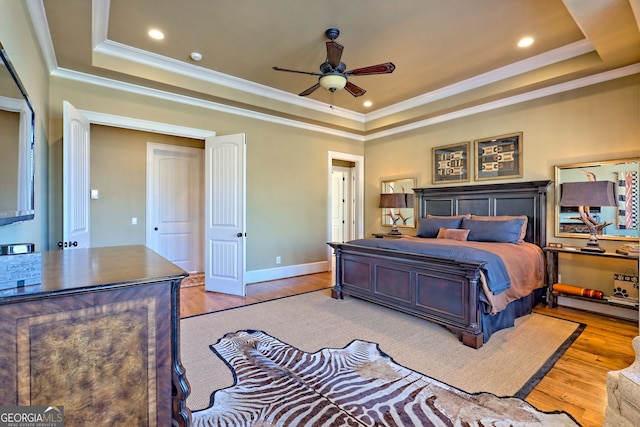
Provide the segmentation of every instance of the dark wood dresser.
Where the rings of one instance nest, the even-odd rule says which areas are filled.
[[[65,426],[189,426],[190,412],[186,406],[189,387],[180,361],[179,320],[179,284],[188,273],[144,246],[113,247],[54,251],[42,253],[42,284],[0,290],[0,405],[41,406],[64,406]]]

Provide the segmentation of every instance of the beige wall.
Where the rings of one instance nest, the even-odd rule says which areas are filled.
[[[276,268],[276,256],[281,256],[283,266],[326,261],[327,251],[328,150],[362,156],[364,150],[363,143],[305,130],[187,105],[130,94],[53,77],[51,83],[50,123],[51,129],[51,177],[50,186],[52,197],[50,239],[53,245],[61,236],[61,207],[56,195],[61,194],[62,101],[67,100],[79,109],[214,131],[218,135],[245,133],[247,141],[247,241],[247,271]],[[113,212],[127,210],[127,205],[116,201]],[[101,147],[101,155],[108,156],[109,147]],[[140,161],[139,167],[144,170],[145,164]],[[96,161],[92,150],[92,163]]]
[[[366,143],[365,156],[366,165],[365,226],[367,233],[382,231],[379,211],[376,207],[381,179],[416,177],[418,187],[432,187],[431,147],[471,141],[487,137],[523,131],[523,176],[519,181],[554,180],[554,165],[610,159],[640,157],[640,75],[628,77],[556,95],[455,120],[387,138]],[[569,262],[560,262],[560,270],[564,281],[582,286],[612,285],[612,271],[620,271],[621,265],[609,262],[593,263],[591,259],[586,260],[590,267],[578,268],[586,259],[577,257]],[[579,246],[585,245],[584,239],[559,239],[554,237],[554,188],[550,187],[548,202],[548,240]],[[600,244],[613,250],[621,243],[606,241]],[[483,181],[480,183],[492,183],[516,181],[517,180]],[[472,171],[470,184],[474,184]]]
[[[26,242],[35,243],[37,251],[47,249],[47,228],[48,206],[47,183],[47,162],[48,150],[46,138],[47,128],[48,77],[40,51],[34,36],[24,2],[12,0],[0,0],[0,40],[29,96],[35,111],[35,206],[36,212],[33,220],[11,225],[0,227],[0,243],[13,243]]]
[[[90,202],[90,239],[92,247],[142,244],[146,244],[146,176],[147,142],[189,147],[204,148],[204,141],[167,135],[99,125],[91,125],[90,187],[99,191],[99,198]],[[137,217],[137,224],[133,225],[130,220]]]

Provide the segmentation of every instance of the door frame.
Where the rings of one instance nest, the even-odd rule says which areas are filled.
[[[354,235],[356,239],[363,238],[364,234],[364,156],[332,151],[328,151],[327,162],[327,241],[330,241],[332,237],[332,214],[331,210],[332,200],[332,179],[331,174],[334,160],[348,161],[354,163],[353,174],[355,180],[353,197],[355,201],[354,224]],[[333,252],[331,248],[327,245],[327,264],[331,268]]]
[[[355,192],[354,185],[355,187],[354,166],[344,166],[332,165],[332,180],[334,180],[332,187],[331,203],[332,219],[332,241],[336,241],[334,235],[333,230],[336,226],[334,223],[333,213],[335,212],[335,207],[336,203],[341,204],[341,216],[342,224],[340,225],[341,231],[341,235],[340,242],[348,241],[354,238],[354,223],[355,201],[353,197]],[[342,202],[339,194],[335,194],[335,174],[339,174],[342,179],[341,187],[344,192]]]
[[[216,136],[216,132],[209,130],[179,126],[170,124],[108,114],[99,112],[77,109],[91,124],[101,125],[161,134],[203,140],[208,137]],[[242,260],[243,264],[246,261]]]

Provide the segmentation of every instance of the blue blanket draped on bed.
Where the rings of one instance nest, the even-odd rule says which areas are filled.
[[[510,279],[503,260],[497,255],[491,252],[475,248],[444,244],[433,242],[426,244],[424,242],[408,241],[401,239],[388,239],[370,238],[368,239],[359,239],[346,242],[349,244],[408,252],[460,260],[473,261],[485,261],[486,263],[481,268],[487,280],[487,284],[489,288],[494,294],[498,294],[504,291],[510,287]]]

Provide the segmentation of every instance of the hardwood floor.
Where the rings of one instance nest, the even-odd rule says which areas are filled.
[[[539,313],[583,323],[588,326],[562,357],[529,395],[526,400],[540,410],[549,411],[563,410],[569,412],[583,427],[602,426],[607,401],[606,388],[606,375],[608,371],[626,368],[635,360],[635,354],[631,345],[632,339],[638,335],[638,323],[608,317],[569,308],[559,307],[551,309],[541,305],[534,310]],[[194,286],[181,289],[181,317],[185,317],[235,307],[295,294],[331,287],[331,273],[319,273],[286,279],[247,285],[247,297],[237,297],[204,291],[203,286]]]

